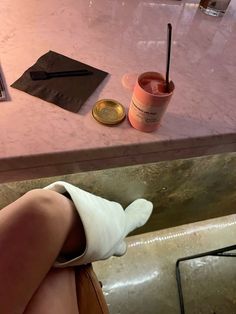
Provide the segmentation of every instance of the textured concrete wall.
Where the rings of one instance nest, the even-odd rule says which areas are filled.
[[[136,231],[136,234],[170,227],[215,217],[236,213],[236,153],[218,155],[150,164],[81,173],[50,178],[8,183],[0,185],[0,208],[13,201],[30,189],[42,187],[56,180],[64,180],[74,184],[86,190],[109,199],[120,202],[125,207],[136,198],[143,197],[151,200],[154,204],[154,210],[150,221],[142,228]]]

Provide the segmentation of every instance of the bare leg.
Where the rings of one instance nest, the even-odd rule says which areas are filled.
[[[0,265],[0,310],[1,314],[19,314],[23,313],[27,305],[50,269],[59,253],[61,251],[65,253],[75,253],[79,254],[84,250],[85,244],[85,239],[82,225],[78,215],[75,211],[73,203],[68,199],[61,195],[55,192],[42,190],[34,190],[25,194],[24,196],[0,211],[0,250],[1,254]],[[75,237],[78,241],[73,241]]]
[[[40,287],[29,303],[26,310],[23,314],[78,314],[78,307],[76,294],[75,277],[74,268],[66,268],[64,269],[52,269],[48,274],[42,283]]]

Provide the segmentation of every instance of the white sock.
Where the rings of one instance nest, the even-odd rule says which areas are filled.
[[[151,202],[144,199],[137,199],[128,206],[125,210],[126,221],[125,236],[126,236],[134,230],[144,225],[147,221],[152,213],[153,205]],[[127,246],[124,240],[117,246],[117,247],[114,254],[116,256],[120,256],[124,255],[127,249]]]
[[[75,258],[62,264],[57,263],[56,266],[61,267],[79,265],[89,263],[98,260],[106,259],[113,255],[118,256],[125,254],[126,250],[126,246],[124,239],[130,232],[146,223],[151,214],[153,206],[152,203],[144,199],[139,199],[131,203],[124,212],[122,207],[119,203],[110,201],[85,191],[68,183],[62,181],[58,181],[44,188],[61,193],[68,192],[80,216],[84,229],[86,237],[86,250],[82,255]]]

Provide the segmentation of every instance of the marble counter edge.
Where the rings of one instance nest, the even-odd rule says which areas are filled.
[[[143,156],[144,158],[151,154],[168,154],[177,151],[181,151],[184,153],[178,158],[185,158],[185,151],[191,150],[196,151],[204,149],[209,149],[211,150],[215,148],[217,152],[217,146],[232,145],[232,149],[236,151],[236,134],[232,133],[232,134],[217,135],[204,137],[200,137],[188,139],[179,139],[174,141],[170,140],[155,142],[140,143],[102,147],[95,148],[81,149],[70,151],[54,151],[46,153],[15,156],[7,158],[0,158],[0,172],[2,171],[27,168],[32,167],[37,167],[71,163],[78,162],[92,162],[103,159],[103,160],[127,157],[128,158],[135,158],[138,156]]]
[[[146,151],[144,145],[135,147],[134,145],[131,151],[132,146],[127,147],[128,153],[119,154],[115,155],[114,153],[106,156],[103,153],[95,155],[96,150],[93,151],[93,158],[83,159],[79,158],[79,151],[57,153],[45,155],[39,155],[23,157],[22,156],[13,158],[8,160],[0,160],[0,183],[22,180],[33,179],[43,177],[54,176],[87,171],[97,170],[149,163],[171,160],[197,157],[215,154],[236,152],[236,135],[228,141],[222,139],[217,142],[217,138],[211,138],[212,142],[205,141],[205,144],[185,147],[184,145],[173,145],[171,149],[166,142],[166,146],[152,151]],[[142,149],[142,154],[138,149]]]

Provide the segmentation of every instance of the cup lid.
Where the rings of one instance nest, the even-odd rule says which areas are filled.
[[[92,110],[92,114],[95,119],[99,122],[103,124],[110,125],[114,125],[120,123],[125,117],[126,116],[124,107],[118,101],[111,99],[101,99],[95,103]]]

